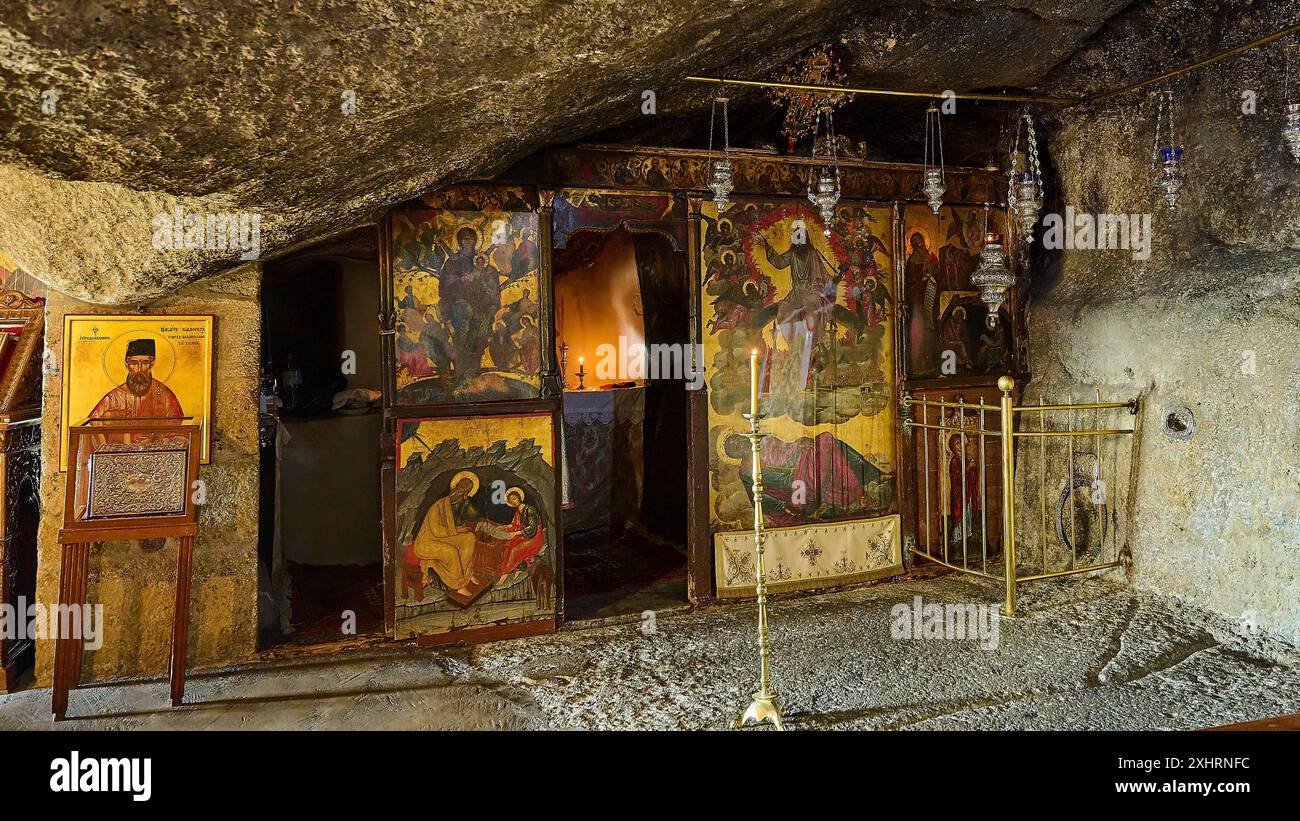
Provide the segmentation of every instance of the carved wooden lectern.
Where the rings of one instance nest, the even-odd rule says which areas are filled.
[[[59,533],[62,555],[59,592],[60,620],[56,643],[52,713],[55,721],[62,720],[67,710],[69,689],[75,687],[80,676],[83,642],[80,625],[63,620],[64,605],[77,605],[70,610],[79,619],[86,602],[89,552],[92,544],[107,541],[178,538],[179,542],[176,589],[170,651],[170,694],[173,707],[183,700],[187,648],[192,546],[197,530],[196,508],[192,488],[198,473],[200,426],[173,420],[103,420],[69,428],[69,453],[64,524]]]

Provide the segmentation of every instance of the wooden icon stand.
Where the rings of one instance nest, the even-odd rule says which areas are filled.
[[[178,707],[183,701],[187,650],[192,548],[197,531],[196,507],[191,489],[198,476],[199,426],[175,420],[105,420],[69,428],[69,451],[64,523],[58,534],[62,552],[59,593],[60,615],[69,604],[78,617],[86,604],[89,555],[91,544],[110,541],[178,538],[179,542],[169,670],[171,704]],[[83,636],[61,617],[56,641],[52,707],[53,721],[65,718],[70,689],[76,687],[81,671]]]

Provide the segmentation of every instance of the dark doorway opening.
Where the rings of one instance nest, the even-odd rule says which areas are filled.
[[[379,456],[382,428],[380,358],[376,319],[380,298],[375,246],[361,238],[311,249],[265,265],[262,287],[262,377],[261,498],[259,544],[259,645],[331,643],[383,633],[383,580]]]
[[[607,232],[576,231],[554,256],[557,338],[565,365],[564,424],[564,591],[566,620],[583,620],[687,606],[686,511],[688,425],[686,383],[689,362],[689,303],[686,259],[664,234],[634,233],[622,228]],[[666,351],[667,367],[648,368],[650,350]],[[644,370],[635,364],[639,344],[645,346]]]

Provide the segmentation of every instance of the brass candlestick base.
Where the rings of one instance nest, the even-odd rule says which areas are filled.
[[[773,694],[755,693],[752,701],[741,716],[735,722],[734,727],[739,730],[751,721],[756,725],[769,720],[774,724],[777,730],[784,730],[781,714]]]
[[[743,728],[751,719],[756,725],[770,720],[779,731],[784,729],[781,715],[775,695],[770,691],[769,658],[770,653],[767,627],[764,546],[766,537],[762,507],[763,486],[762,482],[760,444],[765,435],[758,428],[764,413],[741,414],[750,424],[750,431],[744,435],[751,441],[752,465],[752,480],[751,489],[754,507],[756,594],[758,609],[757,635],[760,652],[760,679],[758,692],[754,693],[750,704],[736,721],[734,725],[736,729]]]

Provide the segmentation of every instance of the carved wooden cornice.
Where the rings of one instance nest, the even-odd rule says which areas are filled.
[[[41,360],[45,314],[45,307],[43,298],[34,298],[17,291],[3,290],[0,294],[0,321],[22,323],[23,330],[0,378],[0,414],[8,415],[24,408],[38,406],[40,402]]]
[[[451,210],[535,210],[546,206],[539,192],[567,188],[603,190],[609,192],[676,194],[707,191],[710,155],[707,150],[606,145],[583,145],[549,150],[527,168],[517,167],[501,178],[450,185],[400,205],[397,209],[445,208]],[[752,149],[732,149],[734,197],[805,197],[809,176],[824,160]],[[844,201],[925,203],[927,198],[921,191],[924,167],[919,164],[879,162],[844,156],[838,160]],[[945,204],[1005,208],[1006,176],[1001,170],[993,168],[945,167]]]
[[[44,304],[44,298],[32,297],[16,290],[0,290],[0,316],[6,311],[30,311],[34,310],[43,312]]]
[[[520,182],[566,187],[601,187],[632,190],[669,191],[707,191],[710,153],[700,149],[650,148],[608,145],[581,145],[575,148],[555,149],[544,154],[535,179]],[[810,157],[783,155],[771,151],[732,149],[734,196],[805,196],[809,174],[824,162]],[[839,159],[843,196],[846,200],[926,202],[921,189],[924,166],[917,164],[886,163],[850,158]],[[1004,173],[996,169],[955,167],[944,169],[948,188],[945,204],[978,205],[988,203],[1001,208],[1006,189]]]

